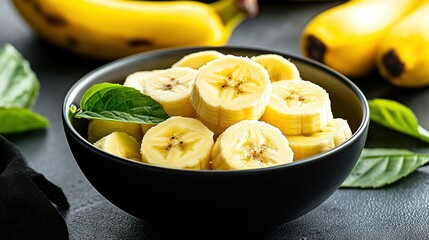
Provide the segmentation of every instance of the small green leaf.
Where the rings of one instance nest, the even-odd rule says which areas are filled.
[[[30,108],[35,101],[38,95],[40,84],[35,74],[31,69],[29,63],[22,56],[12,45],[6,43],[0,50],[0,107],[17,107]]]
[[[40,115],[31,111],[31,110],[24,108],[4,108],[0,107],[0,134],[6,134],[22,132],[31,130],[40,129],[48,127],[49,123],[47,119]]]
[[[414,113],[410,109],[403,105],[397,102],[392,100],[382,99],[374,99],[368,101],[370,110],[370,116],[371,120],[377,123],[386,127],[403,133],[419,139],[429,143],[429,132],[417,123],[418,121]]]
[[[397,181],[415,171],[415,170],[429,162],[429,154],[422,154],[402,149],[364,149],[357,163],[351,173],[342,185],[341,187],[377,188],[379,188]]]
[[[80,118],[95,119],[117,121],[124,122],[157,124],[163,121],[169,117],[161,105],[150,97],[133,88],[127,87],[119,84],[105,83],[96,84],[87,90],[83,96],[80,103],[80,109],[76,112],[75,117]]]

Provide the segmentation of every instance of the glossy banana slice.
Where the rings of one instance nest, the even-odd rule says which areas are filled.
[[[219,58],[225,55],[215,50],[208,50],[206,51],[202,51],[189,54],[185,56],[177,62],[172,65],[172,67],[189,67],[197,70],[201,67],[207,63],[211,61]]]
[[[169,116],[180,116],[191,117],[196,115],[195,111],[190,102],[190,96],[198,71],[187,67],[176,67],[162,70],[158,70],[154,72],[148,77],[141,81],[143,93],[151,97],[162,105],[164,109]]]
[[[149,129],[146,133],[142,141],[141,147],[142,161],[148,163],[164,167],[184,169],[209,169],[210,152],[214,142],[213,137],[213,133],[199,121],[195,119],[176,116],[168,119]]]
[[[191,102],[200,118],[209,125],[214,126],[227,127],[242,120],[254,120],[259,119],[269,101],[269,97],[271,93],[271,86],[268,73],[261,65],[245,57],[240,57],[228,55],[212,61],[200,68],[194,86],[191,96]]]
[[[150,71],[141,71],[133,73],[127,76],[126,79],[123,84],[125,86],[134,88],[138,90],[143,93],[143,82],[149,78],[154,73],[160,70],[154,70]]]
[[[267,123],[255,120],[243,120],[227,128],[219,137],[214,144],[211,154],[212,161],[211,164],[213,170],[235,170],[259,168],[289,163],[293,160],[293,152],[289,145],[287,138],[283,135],[279,129]]]
[[[88,125],[88,142],[94,143],[104,137],[114,132],[124,132],[133,137],[139,142],[142,140],[143,134],[140,124],[132,123],[121,122],[102,120],[91,120]]]
[[[271,82],[275,82],[277,81],[284,80],[301,79],[300,73],[295,64],[283,57],[279,55],[275,54],[264,54],[262,55],[255,56],[251,58],[251,59],[257,62],[263,66],[269,72]]]
[[[152,128],[154,126],[158,125],[156,124],[141,124],[141,128],[144,135],[150,128]]]
[[[309,81],[301,80],[284,80],[272,83],[273,90],[271,96],[270,101],[261,120],[269,123],[277,127],[286,135],[294,135],[311,134],[320,131],[333,119],[331,108],[331,104],[328,93],[321,87]]]
[[[220,135],[220,134],[224,132],[227,128],[226,126],[224,127],[225,126],[212,125],[208,123],[202,119],[201,118],[197,118],[197,120],[201,121],[204,125],[214,133],[214,139],[216,140]]]
[[[136,139],[126,133],[122,132],[113,132],[93,144],[102,150],[114,155],[125,158],[137,161],[141,161],[141,156],[139,151],[140,143],[136,141]]]
[[[346,120],[339,118],[335,118],[325,127],[319,132],[312,134],[308,135],[292,136],[287,136],[288,141],[289,139],[289,144],[292,149],[294,153],[294,161],[300,160],[329,150],[340,145],[350,138],[352,134],[352,132]]]

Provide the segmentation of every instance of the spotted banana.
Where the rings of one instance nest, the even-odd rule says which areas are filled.
[[[247,17],[257,13],[257,2],[253,0],[222,0],[209,4],[196,1],[141,1],[119,0],[78,0],[68,1],[46,0],[13,0],[14,5],[18,11],[38,35],[54,44],[79,54],[99,59],[108,60],[119,58],[132,54],[149,50],[171,47],[203,45],[217,46],[226,44],[234,28]]]

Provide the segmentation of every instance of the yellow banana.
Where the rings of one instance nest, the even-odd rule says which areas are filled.
[[[248,16],[243,6],[239,7],[234,0],[223,0],[210,4],[193,1],[166,1],[162,2],[114,0],[66,0],[62,1],[52,0],[13,0],[14,5],[23,17],[40,36],[57,45],[82,55],[107,60],[118,58],[132,54],[149,50],[169,47],[203,45],[216,46],[226,44],[234,28]],[[253,7],[254,16],[257,4],[255,0]]]
[[[404,18],[387,33],[380,45],[377,55],[377,66],[381,75],[395,85],[401,87],[405,87],[414,88],[418,87],[429,86],[429,33],[428,29],[429,17],[429,1],[425,1],[425,3],[420,6],[414,11]]]
[[[382,38],[387,32],[392,25],[414,9],[419,0],[354,0],[332,8],[321,13],[308,23],[303,32],[301,38],[301,46],[303,55],[319,61],[349,77],[360,77],[366,74],[375,68],[375,59],[377,48]]]

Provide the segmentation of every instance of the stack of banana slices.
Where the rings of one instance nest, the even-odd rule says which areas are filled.
[[[125,123],[96,120],[90,122],[88,130],[88,140],[104,151],[122,157],[164,167],[183,169],[220,170],[231,170],[252,169],[290,163],[324,152],[341,144],[351,137],[352,132],[346,120],[333,117],[329,95],[323,88],[309,81],[301,79],[299,71],[293,63],[281,56],[274,54],[266,54],[250,57],[227,55],[211,50],[196,52],[185,56],[167,69],[160,69],[132,73],[126,79],[123,85],[134,88],[158,101],[171,117],[158,125]]]

